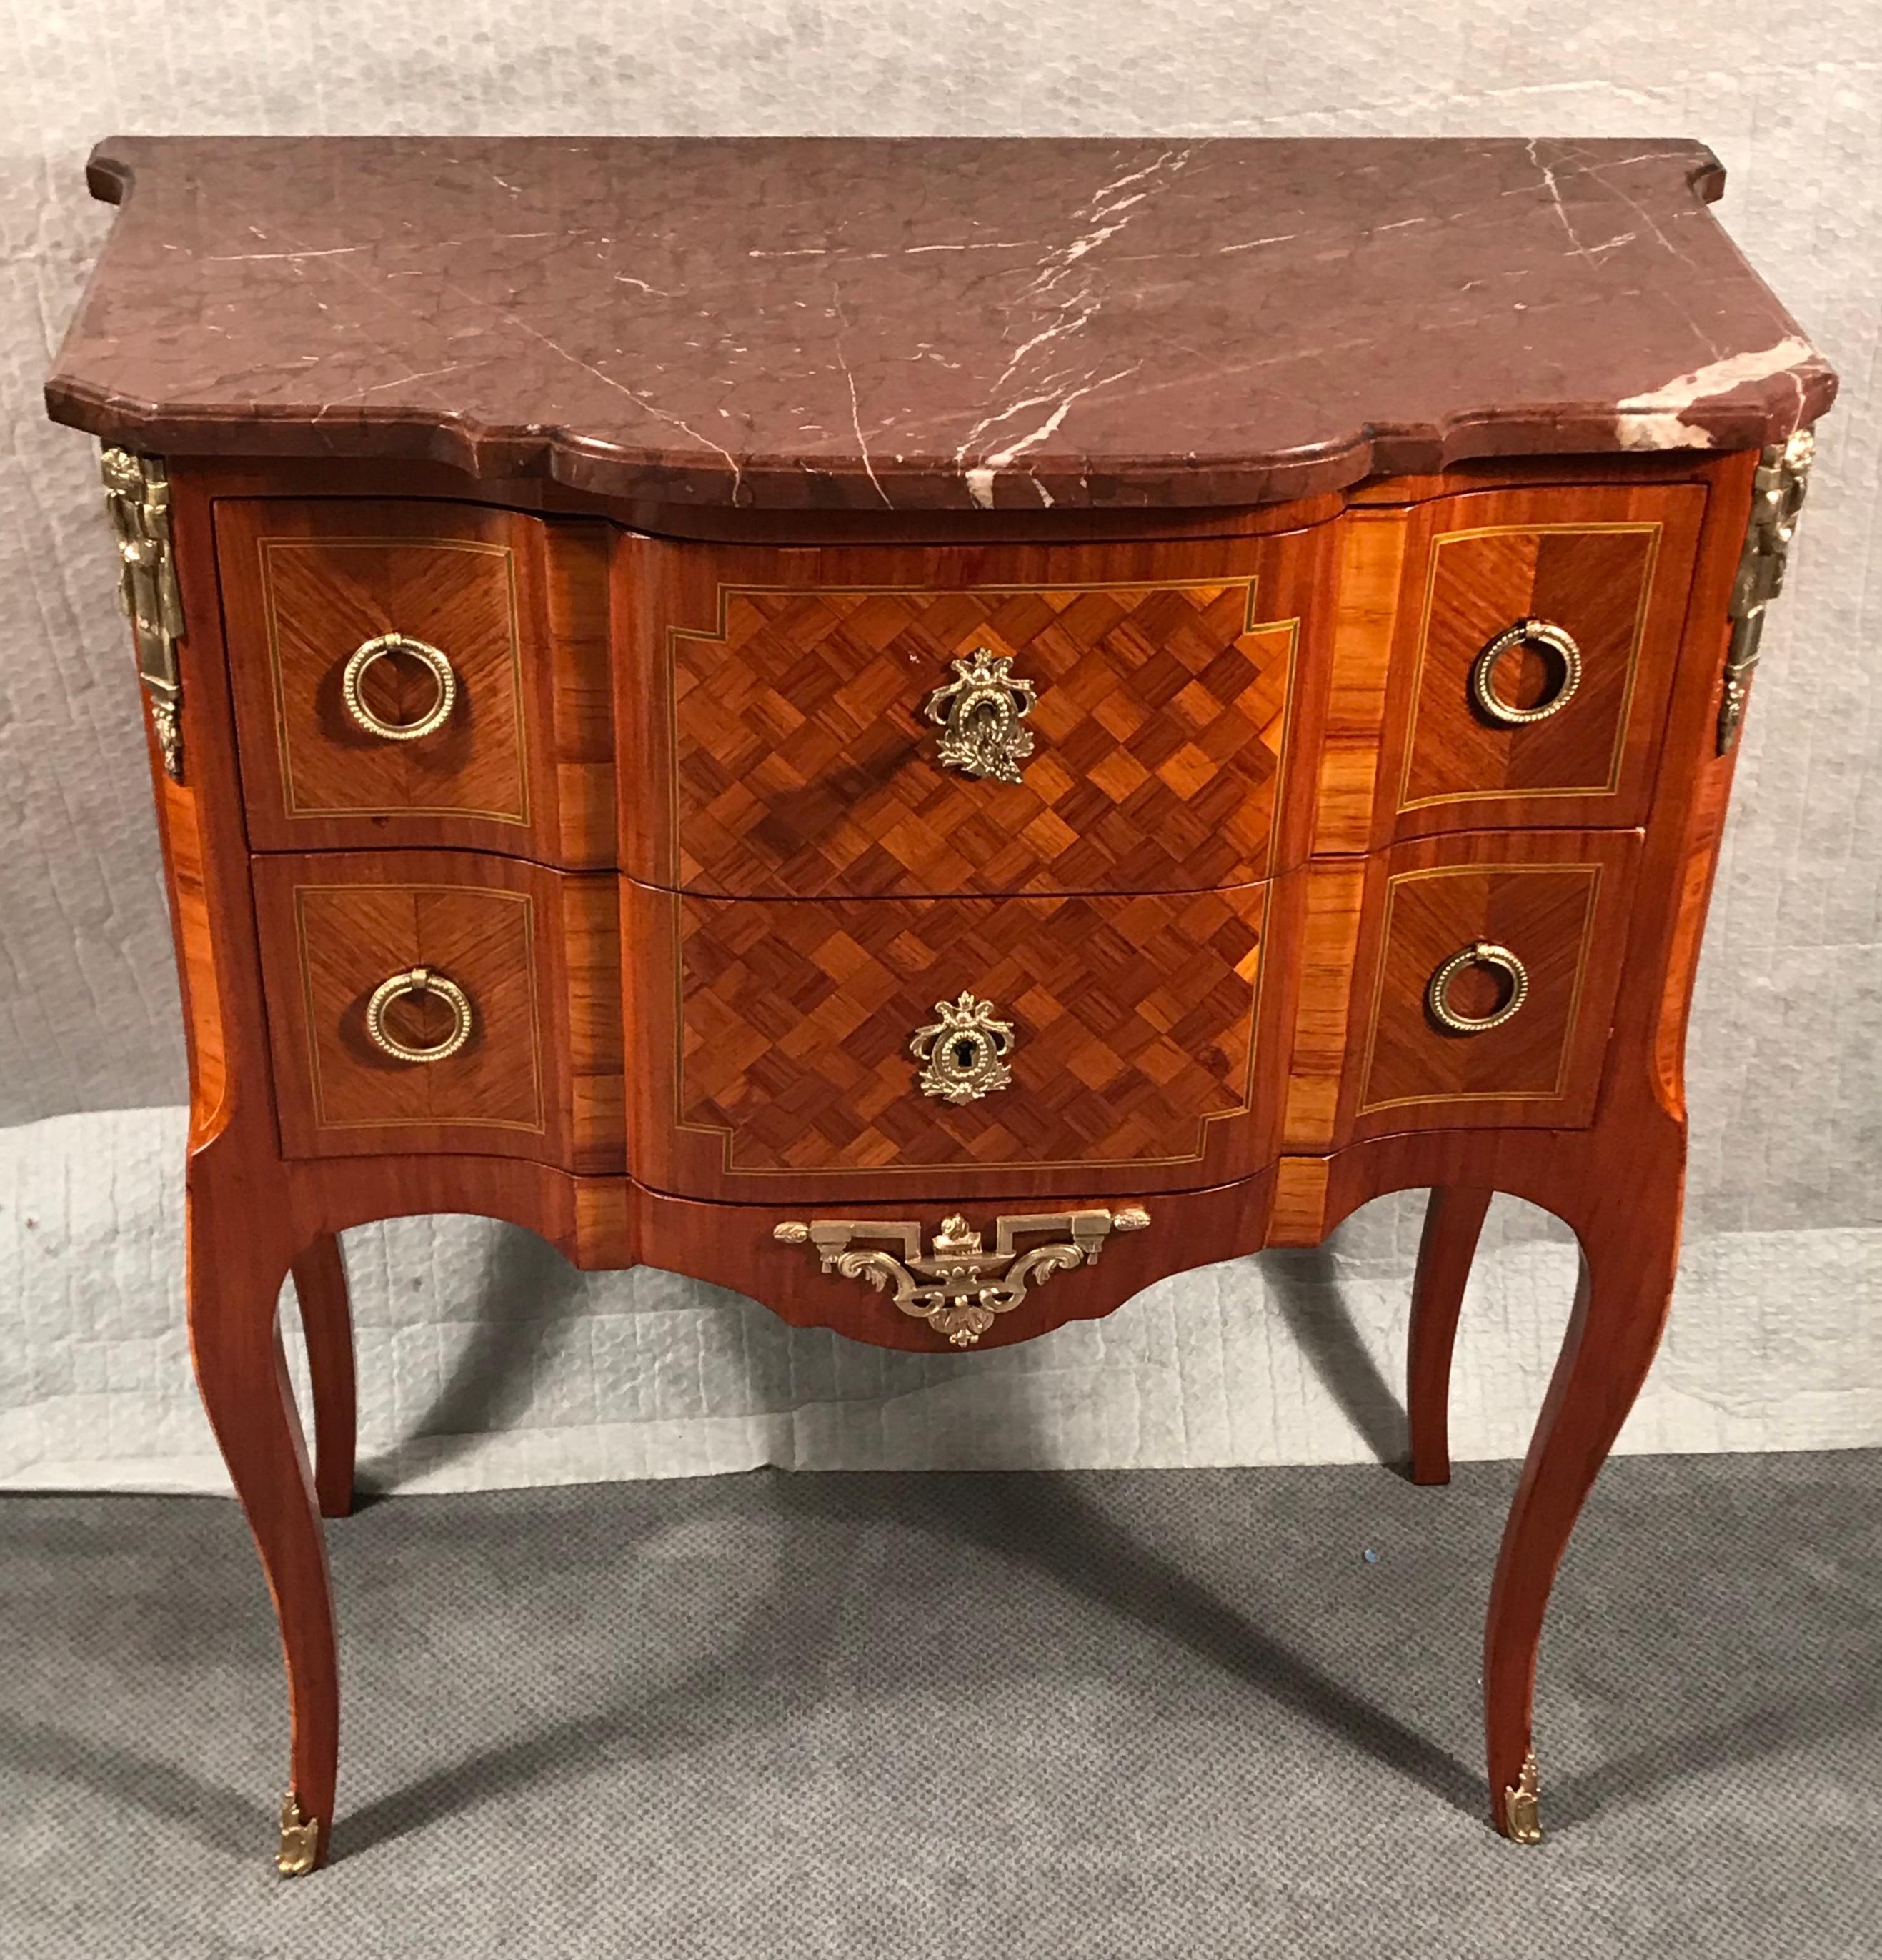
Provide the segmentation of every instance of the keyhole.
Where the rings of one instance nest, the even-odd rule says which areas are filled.
[[[962,1039],[954,1042],[952,1053],[956,1068],[963,1072],[971,1070],[976,1061],[978,1052],[976,1045],[969,1039]]]

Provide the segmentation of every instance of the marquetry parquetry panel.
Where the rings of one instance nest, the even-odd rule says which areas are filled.
[[[618,1169],[623,1160],[618,912],[613,879],[564,876],[526,864],[457,853],[258,858],[253,873],[284,1149],[291,1156],[440,1147],[529,1156],[582,1169]],[[475,1032],[458,1053],[437,1062],[414,1063],[385,1055],[367,1038],[367,1000],[387,976],[422,964],[456,984],[472,1002]],[[406,1000],[388,1011],[389,1030],[409,1045],[430,1045],[449,1033],[452,1018],[440,1002]]]
[[[602,527],[450,503],[272,499],[226,501],[217,511],[218,544],[251,836],[259,848],[471,843],[574,864],[608,863],[614,854],[606,535]],[[394,632],[427,643],[445,654],[456,676],[456,701],[441,727],[412,740],[391,740],[358,726],[342,702],[342,676],[348,657],[364,641]],[[418,721],[437,701],[437,681],[418,659],[396,654],[367,668],[361,691],[371,711],[394,725]]]
[[[1599,528],[1492,527],[1440,536],[1432,553],[1415,705],[1416,721],[1406,759],[1400,809],[1433,802],[1553,790],[1601,793],[1613,790],[1620,733],[1635,670],[1661,532],[1657,524]],[[1566,627],[1579,646],[1584,664],[1575,694],[1550,719],[1512,729],[1485,717],[1470,704],[1470,671],[1486,642],[1525,616]],[[1497,664],[1496,691],[1515,708],[1526,710],[1547,698],[1558,676],[1553,660],[1530,648],[1508,652]]]
[[[643,1028],[653,1063],[635,1106],[634,1154],[642,1180],[704,1195],[733,1190],[764,1195],[794,1174],[815,1182],[830,1202],[872,1188],[967,1192],[964,1174],[1003,1172],[1008,1188],[1057,1188],[1105,1171],[1126,1171],[1146,1188],[1192,1186],[1253,1166],[1250,1115],[1267,886],[1200,894],[951,900],[731,901],[629,887],[630,1010]],[[991,1002],[1015,1030],[1011,1086],[956,1107],[921,1092],[909,1039],[965,988]]]
[[[661,616],[663,695],[649,705],[669,730],[671,794],[655,819],[667,834],[644,875],[691,890],[774,896],[1197,889],[1260,879],[1275,867],[1286,757],[1299,732],[1295,694],[1321,541],[1299,532],[1270,538],[1139,548],[804,552],[672,553]],[[1025,724],[1034,740],[1017,785],[970,778],[939,765],[940,730],[923,713],[931,694],[954,679],[951,661],[984,647],[1039,691]]]
[[[1677,659],[1705,492],[1693,485],[1594,486],[1555,491],[1487,492],[1454,498],[1421,513],[1415,525],[1425,542],[1408,553],[1399,660],[1404,679],[1402,738],[1388,725],[1389,808],[1397,835],[1495,825],[1637,822],[1645,813],[1667,700]],[[1582,652],[1582,678],[1572,695],[1548,718],[1514,727],[1489,717],[1471,697],[1471,669],[1492,639],[1525,617],[1547,621],[1570,634]],[[1513,707],[1528,709],[1549,696],[1559,670],[1551,657],[1525,648],[1506,653],[1496,665],[1496,692]]]
[[[1356,976],[1350,1048],[1356,1134],[1475,1121],[1568,1127],[1591,1120],[1625,941],[1626,908],[1639,841],[1633,833],[1566,833],[1503,838],[1489,835],[1400,847],[1369,870],[1362,954]],[[1429,1012],[1426,991],[1434,971],[1453,953],[1480,940],[1509,949],[1528,972],[1528,994],[1516,1014],[1498,1027],[1466,1034],[1447,1030]],[[1470,1018],[1491,1015],[1510,997],[1508,979],[1476,965],[1460,975],[1448,994],[1453,1010]]]

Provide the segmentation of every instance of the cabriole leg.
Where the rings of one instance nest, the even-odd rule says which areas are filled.
[[[316,1488],[319,1510],[325,1517],[345,1517],[351,1509],[355,1452],[356,1397],[353,1342],[345,1272],[338,1236],[326,1233],[292,1262],[291,1270],[309,1362],[315,1434]]]
[[[1447,1185],[1432,1191],[1421,1238],[1410,1322],[1407,1397],[1413,1481],[1423,1485],[1448,1482],[1448,1404],[1454,1336],[1463,1295],[1492,1193],[1487,1188]]]
[[[188,1198],[189,1313],[192,1356],[203,1401],[253,1535],[275,1601],[288,1675],[291,1727],[290,1783],[283,1806],[277,1868],[286,1876],[315,1869],[326,1858],[336,1773],[338,1702],[334,1628],[324,1542],[278,1326],[278,1296],[293,1254],[275,1221],[286,1217],[285,1204],[217,1178],[199,1158],[192,1166]]]
[[[1660,1163],[1612,1165],[1601,1195],[1577,1227],[1582,1255],[1575,1304],[1508,1519],[1493,1586],[1486,1631],[1484,1684],[1488,1760],[1493,1821],[1501,1833],[1523,1843],[1540,1838],[1531,1720],[1537,1647],[1550,1587],[1581,1507],[1648,1372],[1669,1306],[1677,1255],[1683,1147],[1674,1147]]]

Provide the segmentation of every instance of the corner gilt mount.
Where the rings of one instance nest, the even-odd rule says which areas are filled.
[[[1717,733],[1717,753],[1731,752],[1738,740],[1752,678],[1760,657],[1766,608],[1782,591],[1790,547],[1805,497],[1814,450],[1814,431],[1801,428],[1782,444],[1768,447],[1761,452],[1756,474],[1750,517],[1729,606],[1731,624]]]
[[[139,671],[149,702],[154,729],[166,773],[174,781],[182,781],[181,690],[176,645],[185,631],[171,534],[170,487],[164,463],[111,445],[101,451],[101,474],[119,561],[120,606],[132,623]]]

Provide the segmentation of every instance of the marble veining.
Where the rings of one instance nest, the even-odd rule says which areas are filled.
[[[749,508],[1007,508],[1241,504],[1337,488],[1374,471],[1424,471],[1472,457],[1750,445],[1779,439],[1830,405],[1834,376],[1711,216],[1724,173],[1702,145],[1672,140],[524,139],[126,138],[100,145],[91,167],[97,194],[125,205],[46,390],[53,415],[106,438],[164,453],[431,459],[486,476],[539,473],[602,495]]]
[[[1711,430],[1690,414],[1696,404],[1725,395],[1735,388],[1782,379],[1795,387],[1796,406],[1792,426],[1801,426],[1811,418],[1804,373],[1815,352],[1802,336],[1791,333],[1771,348],[1726,356],[1620,403],[1618,426],[1620,447],[1633,450],[1712,447]]]

